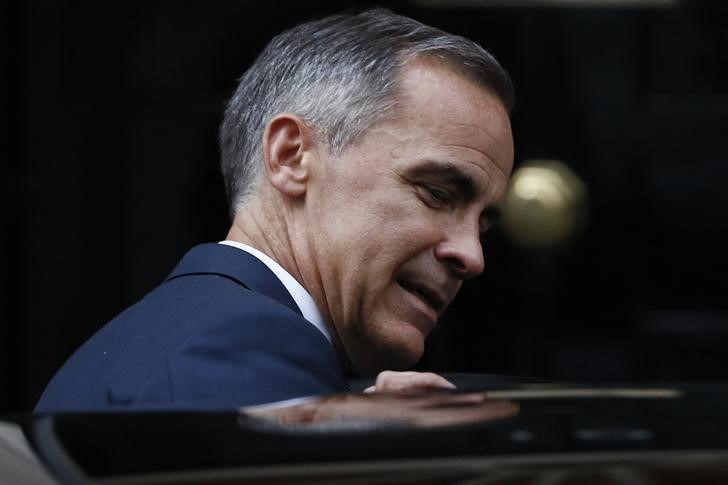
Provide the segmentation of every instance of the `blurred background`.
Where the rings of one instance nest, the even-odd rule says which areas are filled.
[[[377,3],[446,30],[468,36],[490,49],[512,75],[519,96],[513,116],[517,168],[532,160],[560,160],[584,184],[582,196],[574,199],[583,224],[566,241],[529,244],[503,229],[494,229],[485,239],[486,272],[466,286],[433,335],[419,368],[438,371],[519,375],[535,379],[598,383],[724,380],[728,365],[728,257],[728,3],[717,1],[563,1],[412,0]],[[29,412],[48,380],[72,352],[100,326],[162,281],[186,250],[197,243],[224,239],[228,223],[215,138],[225,102],[239,77],[265,43],[280,30],[310,18],[370,3],[218,0],[210,1],[133,0],[117,2],[14,0],[0,5],[0,356],[0,413]]]

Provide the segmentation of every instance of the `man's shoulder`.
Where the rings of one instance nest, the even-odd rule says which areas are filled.
[[[91,340],[108,340],[137,349],[156,347],[163,352],[179,346],[183,341],[200,338],[210,332],[225,332],[232,342],[236,334],[248,338],[256,335],[273,335],[283,332],[329,345],[324,336],[313,325],[306,321],[283,285],[267,267],[252,256],[238,249],[215,244],[207,244],[191,249],[166,280],[103,327]],[[231,260],[227,266],[221,266],[221,257]]]
[[[175,403],[180,397],[192,396],[204,403],[206,398],[195,394],[194,388],[207,389],[210,395],[235,397],[239,404],[288,397],[282,389],[302,383],[302,390],[312,394],[340,389],[341,370],[332,347],[323,335],[301,315],[294,303],[293,308],[277,293],[282,285],[265,266],[249,265],[260,274],[249,278],[242,274],[239,255],[233,253],[234,270],[217,269],[218,247],[207,247],[202,252],[213,253],[211,264],[198,252],[191,264],[184,259],[168,279],[103,327],[74,354],[49,385],[48,400],[40,409],[56,409],[54,394],[63,399],[73,399],[69,405],[83,408],[106,407],[108,400],[123,405],[142,401]],[[269,390],[257,396],[248,390],[264,385],[251,377],[246,381],[243,377],[252,373],[264,378],[267,373],[274,373]],[[77,404],[73,395],[82,389],[87,397]],[[264,291],[255,291],[245,283],[253,279],[252,285]],[[310,370],[294,379],[301,371],[300,365]],[[252,399],[246,402],[240,392]]]
[[[331,346],[322,333],[302,316],[299,310],[281,302],[279,298],[253,290],[223,275],[215,274],[192,274],[166,281],[108,323],[99,333],[101,338],[104,333],[114,340],[135,339],[134,347],[145,347],[149,345],[160,345],[168,349],[174,348],[184,341],[224,332],[230,342],[246,339],[270,346],[277,346],[282,335],[289,339],[304,339],[315,348]],[[146,337],[153,331],[156,337],[150,340]]]
[[[145,401],[149,395],[154,400],[162,382],[169,385],[175,401],[187,400],[214,403],[235,401],[239,405],[340,390],[341,369],[333,349],[324,336],[298,313],[266,295],[250,290],[220,275],[188,275],[165,283],[107,325],[98,335],[99,341],[120,340],[118,361],[110,371],[112,386],[111,400],[120,403]],[[149,373],[150,368],[164,371],[158,377]],[[98,344],[89,341],[90,346],[98,348]],[[140,317],[132,316],[134,312],[140,312]],[[136,328],[128,330],[130,324]]]
[[[209,243],[196,246],[186,253],[167,279],[160,289],[168,286],[177,290],[186,288],[190,288],[196,291],[208,292],[219,291],[224,285],[222,280],[217,280],[222,284],[209,287],[205,286],[217,278],[222,278],[250,290],[255,294],[263,295],[301,314],[292,297],[278,278],[263,262],[251,254],[235,247],[221,244]],[[227,285],[230,292],[236,285]],[[228,292],[223,292],[220,297],[228,296]],[[206,280],[205,275],[213,278]],[[264,298],[261,303],[268,302]]]

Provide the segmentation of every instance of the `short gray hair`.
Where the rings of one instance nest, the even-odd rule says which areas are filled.
[[[262,167],[262,137],[267,122],[278,113],[289,112],[297,114],[326,140],[330,152],[338,156],[375,123],[388,116],[396,103],[396,91],[402,67],[414,58],[424,56],[439,59],[488,88],[500,98],[507,110],[511,110],[514,100],[513,85],[507,73],[490,53],[474,42],[461,36],[453,35],[379,7],[357,14],[340,14],[302,24],[275,36],[240,79],[238,86],[228,104],[220,130],[221,167],[232,215],[254,192]]]

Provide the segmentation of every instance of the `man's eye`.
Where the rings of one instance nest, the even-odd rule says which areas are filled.
[[[448,191],[434,186],[425,186],[425,190],[426,190],[431,200],[436,203],[440,205],[445,205],[451,203],[451,197]]]

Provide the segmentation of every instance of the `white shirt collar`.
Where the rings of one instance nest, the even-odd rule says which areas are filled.
[[[331,337],[320,313],[310,293],[292,276],[283,267],[270,257],[256,248],[247,245],[236,241],[226,240],[219,243],[238,248],[250,254],[258,259],[268,267],[272,271],[285,287],[290,294],[301,311],[303,317],[317,328],[326,338],[331,344]]]

